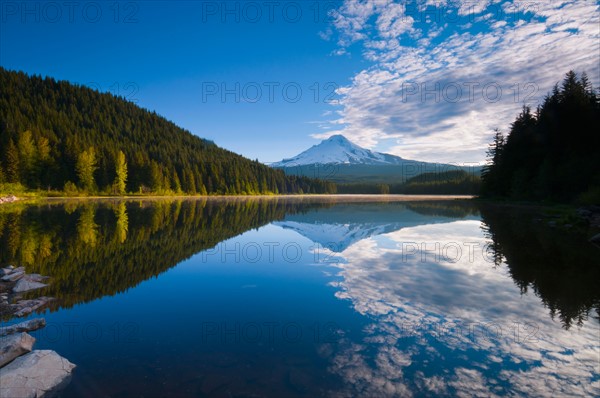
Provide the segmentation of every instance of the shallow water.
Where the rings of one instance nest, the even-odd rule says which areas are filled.
[[[27,266],[27,271],[52,276],[52,284],[39,293],[58,298],[51,307],[30,317],[45,316],[47,328],[31,333],[37,338],[36,349],[52,349],[79,366],[63,396],[74,397],[197,396],[204,397],[386,396],[599,395],[599,334],[598,249],[576,236],[567,236],[544,226],[525,210],[482,206],[464,202],[399,202],[370,203],[312,199],[308,200],[262,199],[159,201],[83,201],[20,207],[0,213],[0,263]]]

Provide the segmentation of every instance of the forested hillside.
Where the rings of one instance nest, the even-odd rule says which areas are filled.
[[[79,194],[171,193],[206,194],[326,193],[335,191],[335,184],[303,177],[287,176],[282,172],[223,149],[190,133],[155,113],[141,108],[125,99],[48,77],[32,76],[0,68],[0,183],[20,184],[26,189],[56,190]]]
[[[451,170],[449,171],[420,174],[409,179],[402,183],[396,184],[368,183],[338,184],[337,189],[339,194],[410,194],[414,195],[427,194],[450,195],[477,195],[481,187],[481,180],[479,176],[462,170]]]
[[[497,131],[489,151],[490,165],[484,169],[482,192],[483,196],[536,200],[550,199],[554,201],[569,202],[575,201],[592,204],[600,204],[600,99],[584,73],[579,77],[575,72],[569,72],[560,86],[556,85],[552,93],[547,96],[541,106],[533,113],[529,107],[525,107],[521,113],[512,124],[507,138]]]

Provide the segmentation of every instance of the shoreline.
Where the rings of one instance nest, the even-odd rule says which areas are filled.
[[[472,200],[478,197],[473,195],[435,195],[431,194],[417,195],[389,194],[385,195],[377,194],[296,194],[284,195],[281,194],[277,195],[167,195],[156,195],[140,196],[136,195],[114,196],[68,196],[60,197],[56,196],[14,197],[15,199],[9,202],[0,202],[0,204],[5,204],[19,202],[24,204],[34,202],[86,201],[87,200],[99,201],[104,200],[125,200],[129,201],[142,200],[167,200],[171,199],[190,200],[223,200],[232,199],[236,200],[245,199],[316,199],[357,200],[377,202],[391,202],[430,201]]]

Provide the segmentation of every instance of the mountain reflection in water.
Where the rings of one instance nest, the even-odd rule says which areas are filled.
[[[177,332],[177,339],[168,344],[147,346],[145,338],[109,358],[129,368],[129,383],[120,379],[120,390],[110,382],[121,375],[99,348],[70,343],[68,357],[81,366],[66,396],[91,393],[85,389],[92,377],[105,395],[220,396],[234,395],[269,396],[345,396],[476,395],[598,395],[598,324],[600,308],[598,250],[576,235],[565,235],[534,222],[534,215],[526,210],[456,202],[336,203],[336,199],[249,199],[84,201],[4,208],[0,213],[0,263],[26,266],[28,272],[51,276],[51,284],[40,293],[58,298],[46,317],[66,317],[76,304],[105,302],[119,316],[115,306],[102,298],[116,296],[123,305],[142,283],[157,276],[156,287],[179,282],[180,297],[170,295],[171,307],[151,309]],[[284,342],[243,342],[225,348],[198,338],[199,322],[209,319],[213,311],[228,322],[282,318],[294,312],[300,319],[322,312],[337,314],[328,324],[327,339],[303,340],[299,347]],[[291,237],[305,255],[297,263],[267,266],[231,257],[209,256],[222,241],[263,246],[277,237],[282,245]],[[177,365],[152,371],[157,381],[148,381],[147,367],[139,364],[150,346],[159,360],[179,356]],[[246,298],[226,284],[212,291],[209,286],[230,277],[239,279]],[[151,325],[145,330],[150,342],[168,336],[161,325]],[[187,260],[188,275],[160,275]],[[214,309],[199,306],[191,297],[217,303]],[[186,307],[186,320],[171,309]],[[348,311],[340,309],[339,303],[350,305]],[[41,344],[53,345],[41,335]],[[264,277],[275,287],[265,287]],[[251,304],[254,296],[262,306]]]

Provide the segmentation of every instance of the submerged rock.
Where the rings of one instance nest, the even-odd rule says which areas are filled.
[[[36,339],[30,335],[23,332],[23,333],[6,336],[0,338],[0,367],[4,366],[16,358],[31,351]]]
[[[13,288],[13,292],[17,293],[24,292],[41,288],[46,287],[47,285],[34,280],[38,278],[31,278],[31,275],[26,275],[22,278],[21,278]]]
[[[0,327],[0,336],[5,336],[17,333],[23,332],[27,332],[37,330],[45,327],[46,323],[45,318],[36,318],[5,327]]]
[[[44,296],[39,298],[30,300],[23,300],[19,301],[15,304],[11,304],[11,308],[14,312],[14,315],[18,317],[23,317],[44,306],[55,298],[49,297]]]
[[[25,276],[25,271],[23,270],[18,270],[18,269],[2,277],[1,280],[5,282],[14,282],[20,279]]]
[[[14,360],[9,364],[0,370],[0,397],[22,398],[34,398],[51,396],[66,387],[70,381],[73,370],[76,366],[53,351],[49,350],[36,350]]]
[[[43,282],[49,279],[49,277],[38,274],[26,274],[24,278],[25,278],[30,281],[37,282]]]

